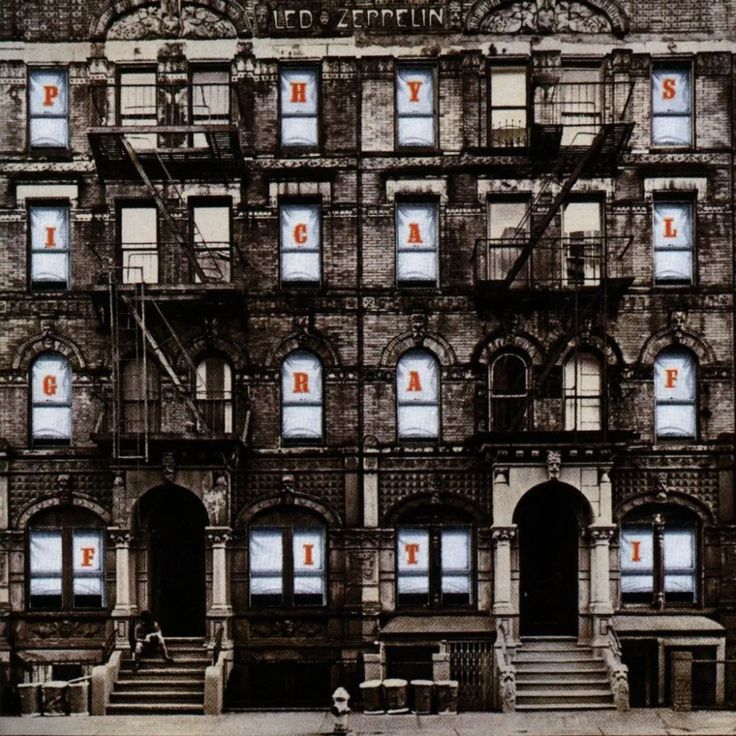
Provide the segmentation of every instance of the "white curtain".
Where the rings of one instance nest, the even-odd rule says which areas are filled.
[[[251,529],[250,534],[249,552],[250,562],[250,595],[281,595],[283,590],[283,552],[282,531],[274,529]]]
[[[32,435],[34,439],[68,440],[71,436],[71,407],[72,397],[71,392],[72,372],[69,363],[63,356],[56,354],[43,354],[37,358],[33,365],[31,374],[32,412]]]
[[[57,147],[66,148],[68,144],[68,77],[66,71],[60,70],[33,70],[29,72],[30,92],[30,141],[32,147]]]
[[[62,543],[61,532],[55,531],[30,530],[30,556],[31,596],[60,596],[62,588]]]
[[[652,109],[653,113],[652,136],[652,144],[680,146],[690,145],[692,141],[692,95],[690,70],[683,68],[660,69],[652,71]]]
[[[32,253],[31,264],[31,275],[33,283],[46,282],[58,282],[67,283],[69,274],[69,208],[65,206],[32,206],[30,212],[31,248]]]
[[[435,146],[435,102],[434,75],[432,69],[407,66],[397,68],[396,83],[396,104],[398,120],[398,145],[403,146]]]
[[[294,204],[280,206],[281,246],[281,279],[285,282],[319,282],[321,270],[320,263],[321,229],[321,205]]]
[[[651,527],[639,526],[623,526],[620,535],[620,560],[622,575],[622,593],[647,593],[653,591],[653,571],[654,567],[653,548],[653,532]]]
[[[425,594],[429,592],[429,533],[427,529],[407,528],[399,528],[397,535],[397,552],[398,590],[399,594]]]
[[[696,432],[696,367],[694,358],[687,352],[679,350],[666,350],[658,355],[655,364],[656,434],[660,437],[694,437]]]
[[[424,204],[398,203],[397,209],[397,281],[436,281],[437,277],[438,215],[437,205],[429,203]]]
[[[317,118],[319,93],[318,86],[318,69],[300,68],[298,69],[282,69],[280,74],[281,84],[281,144],[285,146],[316,146],[318,142]]]
[[[665,529],[664,539],[665,593],[695,593],[695,529],[689,529]]]
[[[293,535],[294,594],[323,595],[325,586],[325,565],[324,532],[319,529],[295,529]]]
[[[73,592],[75,596],[102,596],[103,590],[104,549],[101,531],[93,530],[75,530],[73,536]]]
[[[447,529],[441,531],[441,558],[442,576],[441,587],[443,593],[458,594],[466,594],[470,592],[471,548],[471,535],[469,529]]]
[[[314,355],[305,351],[297,351],[287,356],[282,365],[281,376],[282,404],[282,436],[286,439],[305,439],[318,440],[322,438],[322,368],[320,360]]]
[[[439,436],[439,366],[434,356],[426,350],[414,349],[401,356],[397,365],[398,432],[400,438],[435,438]]]
[[[692,207],[691,203],[662,203],[654,203],[653,214],[653,235],[655,262],[655,277],[656,281],[671,280],[691,282],[693,277]]]
[[[574,354],[565,362],[563,371],[565,403],[565,430],[598,431],[601,426],[601,406],[602,384],[601,364],[597,357],[585,352]]]

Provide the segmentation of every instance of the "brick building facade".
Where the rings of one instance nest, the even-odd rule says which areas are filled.
[[[666,704],[670,657],[677,650],[722,663],[736,638],[736,523],[733,486],[734,400],[733,370],[734,74],[733,3],[689,3],[673,16],[670,3],[603,0],[580,2],[253,3],[239,0],[5,2],[0,9],[0,200],[0,396],[0,647],[8,683],[80,676],[129,646],[131,617],[151,608],[169,637],[199,637],[227,672],[227,706],[322,706],[336,685],[389,676],[459,679],[461,707],[509,709],[585,701],[585,682],[550,690],[556,646],[603,663],[589,702],[607,706]],[[702,703],[722,702],[734,686],[723,664],[695,668]]]

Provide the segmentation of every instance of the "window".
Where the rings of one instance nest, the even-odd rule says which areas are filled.
[[[123,283],[128,284],[141,283],[158,284],[159,270],[157,211],[153,205],[132,205],[121,207],[119,211],[119,230],[121,246]]]
[[[425,523],[409,523],[399,526],[397,533],[397,596],[399,605],[429,607],[466,606],[472,604],[472,527],[468,524],[461,524],[454,518],[440,519],[433,513],[434,519]]]
[[[563,283],[569,286],[590,286],[600,282],[603,263],[603,243],[601,238],[602,226],[600,201],[595,200],[591,201],[580,200],[571,202],[564,207],[562,220],[563,228],[563,249],[564,254],[563,275]]]
[[[119,77],[118,108],[118,119],[119,125],[125,127],[148,126],[158,126],[159,120],[157,97],[158,93],[155,70],[138,69],[120,70]],[[158,136],[156,132],[138,133],[140,132],[126,134],[127,139],[135,150],[148,150],[156,148],[158,143]]]
[[[652,144],[656,146],[671,146],[688,147],[692,145],[692,97],[691,68],[685,65],[657,64],[652,69]]]
[[[678,283],[689,284],[693,282],[693,252],[694,248],[693,225],[693,207],[691,202],[673,202],[658,201],[653,204],[654,277],[656,283]]]
[[[198,408],[209,430],[216,433],[231,433],[233,429],[232,382],[232,373],[229,364],[219,356],[212,356],[201,360],[197,366],[196,375],[196,396]]]
[[[622,598],[625,603],[644,603],[659,607],[664,603],[695,603],[697,598],[697,526],[694,520],[683,512],[669,511],[658,513],[651,513],[647,519],[641,518],[622,524],[620,553],[622,584]]]
[[[28,533],[29,603],[31,609],[58,609],[99,608],[105,605],[104,584],[104,532],[98,520],[90,513],[77,509],[53,510],[42,513],[32,521]]]
[[[560,101],[559,108],[560,122],[563,126],[561,146],[589,147],[600,130],[602,119],[602,96],[601,73],[600,68],[568,68],[564,70],[563,84],[559,86]]]
[[[281,146],[286,147],[300,147],[315,148],[319,145],[318,130],[319,72],[318,67],[303,67],[301,68],[282,68],[280,74]]]
[[[492,66],[490,70],[490,143],[492,147],[505,148],[525,147],[527,143],[527,71],[525,67],[502,66]]]
[[[265,514],[251,527],[249,536],[250,584],[250,601],[252,606],[277,606],[324,605],[326,601],[326,537],[324,524],[309,515],[284,511]]]
[[[504,280],[519,256],[529,229],[529,202],[524,200],[493,199],[488,202],[488,233],[489,243],[487,269],[488,277],[490,281],[500,281]],[[528,260],[517,278],[528,278]]]
[[[194,69],[191,76],[191,120],[193,125],[210,125],[214,124],[225,125],[230,123],[230,77],[228,69]],[[193,147],[207,147],[208,143],[204,133],[195,133],[192,140]]]
[[[657,438],[695,438],[697,433],[697,367],[695,357],[687,351],[677,348],[670,348],[660,352],[655,361],[655,429]]]
[[[280,267],[282,283],[297,284],[319,284],[321,276],[321,206],[317,204],[281,204],[280,209],[281,250]]]
[[[193,205],[191,212],[194,245],[197,262],[202,270],[208,282],[225,283],[230,282],[231,272],[231,245],[230,208],[229,204]],[[195,282],[199,283],[203,280],[195,273]]]
[[[304,351],[295,351],[286,357],[282,365],[281,374],[282,396],[282,437],[286,440],[322,441],[323,433],[323,393],[322,366],[320,360],[314,354]]]
[[[34,205],[29,208],[31,260],[31,282],[33,287],[45,289],[68,289],[70,276],[70,244],[69,205]]]
[[[122,432],[135,434],[158,431],[160,424],[160,395],[159,372],[151,357],[147,356],[133,359],[123,364],[121,371]]]
[[[29,131],[31,148],[69,148],[69,123],[68,102],[69,80],[67,71],[58,69],[34,69],[29,71]]]
[[[436,143],[436,109],[434,68],[426,66],[404,65],[397,67],[396,82],[397,140],[399,147],[434,147]]]
[[[526,429],[527,411],[527,367],[525,361],[519,355],[509,353],[498,356],[493,362],[490,369],[491,431],[506,431]]]
[[[601,430],[601,408],[602,382],[601,363],[597,357],[587,352],[574,352],[566,361],[563,368],[564,394],[565,430],[596,431]]]
[[[68,443],[71,439],[72,415],[72,372],[70,364],[64,356],[56,353],[45,353],[38,356],[32,364],[31,373],[31,399],[32,403],[31,434],[34,443]]]
[[[399,439],[438,439],[440,430],[440,383],[439,366],[436,359],[429,351],[422,349],[412,349],[401,355],[397,365],[397,419]]]
[[[411,283],[437,283],[438,231],[438,207],[436,203],[396,203],[397,271],[397,281],[402,284]]]

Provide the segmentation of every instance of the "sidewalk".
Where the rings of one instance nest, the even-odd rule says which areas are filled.
[[[454,716],[366,716],[355,714],[351,716],[350,727],[354,736],[421,736],[662,736],[666,735],[711,736],[736,735],[736,711],[701,711],[689,713],[676,713],[667,709],[642,709],[624,713],[605,711],[538,713],[465,713]],[[0,718],[0,735],[8,736],[313,736],[332,733],[332,718],[327,714],[315,712],[258,712],[254,713],[237,713],[214,717],[196,716],[141,716]]]

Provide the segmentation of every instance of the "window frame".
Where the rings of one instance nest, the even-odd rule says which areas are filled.
[[[71,87],[69,67],[64,65],[56,66],[43,64],[41,65],[27,65],[26,70],[26,134],[27,150],[30,155],[42,155],[46,153],[58,154],[71,152]],[[66,103],[66,110],[64,115],[44,116],[34,116],[31,112],[31,76],[33,72],[48,72],[63,73],[66,79],[67,96]],[[32,120],[38,117],[45,117],[51,119],[65,119],[67,124],[67,133],[66,146],[32,146],[31,136]]]
[[[694,65],[692,59],[682,58],[671,59],[660,57],[651,58],[649,78],[650,89],[649,94],[649,99],[651,115],[651,120],[649,128],[650,136],[650,147],[658,151],[664,151],[671,150],[675,151],[692,150],[696,149],[696,118]],[[685,115],[676,113],[655,113],[653,94],[654,90],[653,79],[655,70],[668,68],[678,71],[686,70],[689,76],[690,88],[690,111],[689,115],[690,121],[690,140],[689,144],[678,145],[674,144],[658,144],[654,142],[654,133],[655,119],[671,117],[685,117]]]
[[[278,245],[278,265],[279,287],[283,289],[309,290],[319,289],[323,286],[324,278],[324,239],[325,209],[321,197],[306,197],[298,198],[286,197],[279,199],[277,207]],[[284,245],[282,228],[282,210],[284,206],[319,207],[319,241],[318,248],[319,274],[318,279],[313,281],[299,280],[285,280],[283,270]]]
[[[232,124],[233,120],[232,79],[231,69],[229,65],[225,64],[219,64],[215,62],[207,62],[201,63],[195,62],[188,65],[188,87],[189,91],[188,110],[190,125],[206,125],[209,123],[203,122],[196,122],[194,111],[194,78],[196,73],[217,72],[224,72],[227,76],[228,80],[227,84],[228,88],[228,103],[227,122],[223,119],[221,124]]]
[[[321,153],[324,143],[322,121],[323,117],[322,94],[322,65],[320,60],[312,60],[307,59],[291,62],[279,63],[277,78],[278,148],[282,155],[286,154],[293,155]],[[284,116],[282,105],[282,71],[288,69],[295,71],[309,69],[314,71],[317,85],[316,100],[316,111],[314,115],[286,115],[286,117],[307,118],[315,117],[317,134],[315,144],[302,146],[284,143],[282,123]]]
[[[119,265],[121,284],[125,286],[136,286],[143,283],[148,287],[161,285],[161,219],[157,208],[154,202],[148,199],[124,199],[116,201],[116,261]],[[156,216],[156,235],[155,248],[137,248],[125,249],[122,237],[122,212],[127,209],[152,209]],[[124,257],[126,249],[138,253],[145,253],[156,254],[156,281],[144,281],[141,273],[141,281],[127,281],[125,277],[126,269],[137,269],[137,267],[126,266]],[[129,245],[145,245],[145,243],[132,243]]]
[[[72,290],[72,209],[70,200],[62,198],[54,199],[26,199],[26,234],[28,259],[27,264],[27,284],[31,293],[52,292],[58,293]],[[67,212],[67,249],[59,252],[66,253],[66,280],[62,286],[62,281],[56,282],[51,281],[33,282],[33,255],[37,252],[45,252],[33,248],[32,229],[32,209],[37,208],[46,208],[64,208]]]
[[[604,430],[606,421],[606,386],[605,361],[596,351],[585,348],[579,349],[575,348],[568,353],[562,363],[563,432],[600,432]],[[578,378],[578,361],[581,356],[589,356],[595,359],[599,367],[599,379],[600,383],[598,395],[598,427],[594,429],[586,429],[579,426],[582,412],[581,402],[595,397],[579,393]],[[574,392],[569,395],[567,391],[565,376],[568,363],[574,363],[575,383]],[[568,428],[568,405],[570,401],[574,402],[575,411],[573,425]]]
[[[282,360],[279,368],[278,383],[280,415],[280,430],[279,435],[282,445],[287,447],[310,446],[321,446],[325,444],[326,436],[325,406],[326,402],[326,385],[324,363],[321,357],[312,350],[298,348],[289,352]],[[301,352],[306,353],[314,357],[320,364],[321,395],[320,410],[321,427],[320,425],[320,438],[300,437],[284,437],[283,431],[284,425],[284,409],[288,406],[299,405],[295,402],[291,404],[285,403],[283,393],[283,373],[286,360],[292,355]]]
[[[475,525],[470,522],[449,521],[443,522],[440,518],[422,521],[409,521],[397,523],[395,530],[394,556],[395,594],[396,608],[404,610],[472,610],[476,607],[477,593],[476,577],[477,565],[477,543]],[[404,601],[399,592],[399,579],[401,575],[399,568],[399,537],[401,529],[427,531],[429,548],[428,553],[428,590],[425,604],[417,600],[422,594],[403,594]],[[442,590],[443,569],[442,564],[442,532],[459,530],[467,531],[469,544],[468,603],[445,602],[444,598],[445,594]],[[407,595],[413,596],[410,600],[405,599]]]
[[[690,195],[686,193],[671,192],[679,196],[669,196],[669,192],[657,192],[652,200],[651,213],[652,276],[652,284],[654,288],[677,289],[687,289],[696,287],[698,283],[697,252],[697,193]],[[691,225],[690,238],[690,247],[686,249],[657,248],[655,233],[655,210],[658,205],[687,205],[690,210],[690,221]],[[657,266],[656,261],[658,252],[666,252],[674,250],[681,252],[689,252],[692,276],[690,280],[663,279],[657,280]]]
[[[393,79],[394,111],[394,151],[406,154],[418,154],[436,153],[440,151],[439,101],[439,74],[436,62],[429,60],[414,60],[410,61],[398,61],[395,65]],[[433,135],[434,141],[432,145],[402,145],[399,141],[399,117],[414,117],[412,116],[400,116],[398,108],[398,88],[399,70],[403,68],[430,71],[433,79],[433,110],[432,114],[433,124]]]
[[[530,362],[520,351],[510,350],[502,350],[494,355],[487,368],[488,414],[488,426],[490,431],[502,432],[515,431],[507,428],[497,428],[494,419],[494,400],[504,400],[517,399],[524,403],[523,420],[520,424],[519,431],[527,431],[532,427],[533,417],[533,403],[530,399],[530,388],[532,376],[532,367]],[[503,394],[496,396],[494,388],[495,369],[499,361],[509,357],[521,362],[523,369],[525,390],[523,394]]]
[[[486,69],[487,79],[486,89],[487,97],[487,104],[486,108],[487,120],[486,130],[488,147],[495,150],[514,151],[524,152],[529,148],[531,127],[534,123],[533,118],[532,89],[530,81],[530,63],[528,58],[507,59],[499,60],[494,58],[488,61]],[[509,146],[495,145],[493,134],[493,111],[498,110],[518,110],[523,109],[518,106],[493,105],[493,75],[494,69],[510,69],[523,70],[525,77],[525,105],[524,110],[526,122],[524,130],[524,143],[520,145],[513,145]]]
[[[235,401],[234,380],[234,372],[230,361],[224,356],[218,353],[210,353],[200,356],[197,360],[193,377],[194,391],[194,398],[199,410],[203,414],[209,430],[215,434],[231,435],[234,431],[235,417],[234,405]],[[225,374],[229,375],[230,390],[223,389],[221,398],[208,396],[206,383],[203,388],[204,395],[199,395],[199,389],[201,385],[199,378],[199,369],[205,362],[212,360],[219,360],[224,368]],[[202,407],[218,406],[222,406],[222,429],[212,427],[212,416],[216,413],[207,409],[202,412]]]
[[[143,355],[136,355],[125,357],[120,361],[120,379],[119,383],[120,403],[120,414],[119,418],[121,434],[134,435],[145,433],[154,434],[161,432],[161,374],[152,355],[146,351],[145,397],[142,393],[139,398],[133,399],[126,398],[124,372],[127,367],[138,362],[142,363]],[[126,408],[129,404],[141,407],[141,419],[145,416],[146,406],[148,410],[147,423],[140,430],[130,430],[127,423],[132,419],[126,416]],[[156,388],[156,395],[152,398],[148,396],[149,380],[151,380],[148,373],[152,365],[156,379],[154,384]]]
[[[435,353],[425,347],[412,347],[401,353],[396,363],[394,380],[396,439],[397,444],[403,443],[414,444],[439,444],[442,440],[443,417],[442,396],[442,365]],[[404,404],[400,403],[398,382],[399,374],[399,364],[404,357],[413,352],[423,352],[434,360],[437,371],[437,390],[436,403],[438,415],[438,425],[436,437],[418,437],[402,436],[400,422],[400,406],[411,406],[414,402]],[[430,406],[428,402],[421,406]]]
[[[228,224],[229,240],[227,244],[227,277],[215,283],[230,284],[233,280],[233,226],[234,222],[232,197],[198,197],[187,198],[187,204],[189,224],[189,242],[193,250],[195,259],[197,258],[198,248],[220,252],[226,249],[215,248],[211,249],[201,248],[201,244],[197,243],[196,236],[197,228],[195,218],[195,211],[199,209],[216,208],[228,208]],[[203,283],[196,273],[190,273],[190,281],[194,283]]]
[[[60,447],[71,447],[74,441],[74,370],[71,362],[67,356],[56,350],[46,350],[33,357],[28,369],[28,390],[27,399],[29,447],[33,448]],[[37,404],[34,400],[33,393],[33,371],[37,360],[47,356],[57,356],[64,360],[68,367],[70,375],[69,403],[52,404],[56,407],[66,409],[70,412],[69,423],[69,437],[61,439],[45,438],[34,438],[34,410]],[[47,406],[42,403],[38,406]]]
[[[654,405],[653,428],[654,440],[656,444],[663,443],[692,443],[697,442],[701,435],[700,416],[700,363],[696,355],[690,349],[674,345],[669,345],[658,352],[654,359],[653,370],[653,391]],[[694,397],[692,401],[668,402],[662,402],[657,399],[656,392],[656,368],[659,357],[668,352],[684,354],[688,356],[692,363],[692,369],[694,373]],[[694,430],[692,435],[660,435],[657,430],[657,413],[660,405],[693,406],[694,416]]]
[[[394,204],[394,286],[398,289],[408,288],[413,289],[429,288],[435,289],[440,287],[440,275],[441,259],[440,255],[441,227],[442,212],[440,199],[436,197],[426,196],[413,197],[409,196],[396,197]],[[402,206],[413,207],[431,207],[434,211],[436,235],[436,243],[434,248],[408,249],[402,251],[400,247],[399,230],[399,211]],[[399,280],[399,253],[404,252],[418,252],[434,252],[435,274],[435,280]]]

